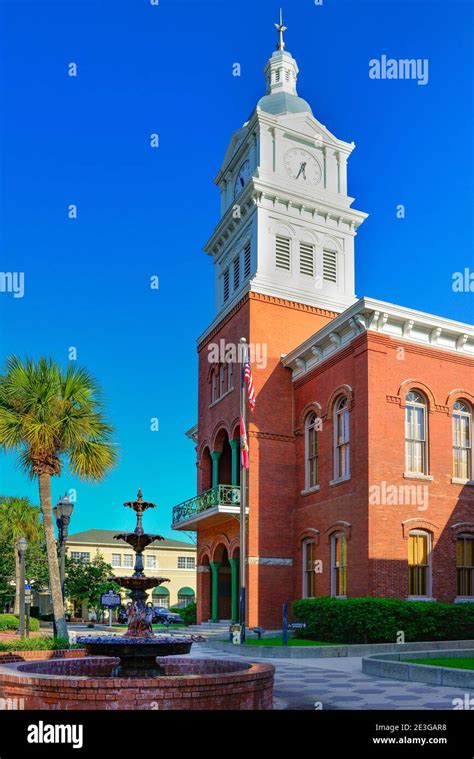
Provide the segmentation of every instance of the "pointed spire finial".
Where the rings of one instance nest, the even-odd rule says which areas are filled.
[[[283,32],[287,30],[287,27],[284,26],[283,21],[282,13],[282,9],[280,7],[280,18],[279,23],[274,24],[278,32],[278,38],[277,49],[284,51],[285,43],[283,39]]]

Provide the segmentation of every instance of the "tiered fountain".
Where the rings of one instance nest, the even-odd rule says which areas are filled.
[[[0,699],[19,699],[23,709],[84,710],[136,710],[245,709],[250,710],[271,709],[274,667],[266,663],[249,663],[243,658],[236,660],[183,656],[175,654],[189,654],[193,642],[205,640],[199,636],[153,634],[151,612],[146,605],[146,591],[168,581],[159,577],[146,577],[143,570],[143,550],[161,536],[145,534],[142,525],[143,512],[155,505],[144,501],[140,490],[136,500],[125,504],[136,512],[137,522],[134,532],[115,535],[116,539],[126,541],[133,549],[136,556],[133,576],[110,578],[129,590],[131,599],[127,606],[128,628],[125,634],[78,637],[77,642],[84,648],[61,651],[31,651],[0,654]]]
[[[140,489],[136,500],[127,502],[123,505],[136,512],[136,526],[133,532],[116,534],[113,538],[127,542],[135,552],[134,572],[132,576],[114,577],[108,578],[130,591],[131,600],[127,605],[128,629],[124,635],[82,636],[77,639],[78,643],[84,646],[89,655],[116,656],[120,657],[120,664],[112,673],[117,676],[155,677],[164,673],[164,669],[156,664],[156,657],[189,653],[193,642],[197,640],[205,640],[197,636],[184,636],[154,635],[152,627],[153,608],[147,608],[147,591],[170,580],[166,578],[145,576],[144,572],[143,551],[153,542],[165,539],[161,536],[145,533],[142,525],[143,513],[148,509],[157,507],[154,503],[144,501]]]

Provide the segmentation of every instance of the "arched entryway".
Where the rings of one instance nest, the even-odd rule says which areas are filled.
[[[207,554],[204,554],[201,559],[198,569],[197,576],[197,591],[199,602],[199,617],[198,621],[204,622],[210,620],[212,617],[212,575],[209,557]]]
[[[223,544],[219,544],[214,551],[214,560],[210,562],[211,572],[211,621],[217,622],[224,619],[227,620],[237,621],[239,616],[239,605],[238,601],[239,595],[239,565],[238,550],[230,558],[227,547]]]

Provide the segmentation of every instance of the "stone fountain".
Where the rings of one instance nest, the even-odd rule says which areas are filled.
[[[157,507],[154,503],[144,501],[140,489],[135,501],[126,502],[124,506],[132,509],[136,514],[136,526],[133,532],[121,533],[114,536],[115,540],[123,540],[131,546],[135,554],[134,574],[130,576],[114,576],[109,579],[130,591],[131,600],[127,605],[128,629],[124,635],[103,635],[78,637],[77,642],[85,647],[88,655],[120,657],[120,663],[114,670],[114,676],[143,677],[155,677],[165,672],[156,662],[156,657],[190,653],[192,642],[204,639],[197,636],[185,636],[155,635],[152,628],[153,609],[147,605],[147,591],[170,580],[166,578],[145,576],[144,572],[143,551],[153,542],[165,539],[161,536],[145,533],[143,529],[143,514],[148,509]]]

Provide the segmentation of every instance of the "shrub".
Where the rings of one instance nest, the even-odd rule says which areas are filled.
[[[0,631],[14,630],[18,630],[19,626],[19,619],[18,615],[10,614],[0,614]],[[30,631],[39,631],[39,620],[35,618],[30,617]]]
[[[197,610],[196,603],[190,603],[186,607],[182,607],[176,606],[171,608],[170,611],[180,614],[184,621],[186,625],[196,624],[197,618]]]
[[[59,650],[80,647],[76,645],[72,646],[67,638],[38,637],[36,638],[25,638],[9,641],[0,641],[0,652],[31,650]]]
[[[341,599],[324,597],[298,600],[293,603],[293,613],[296,621],[305,622],[307,627],[300,635],[308,639],[350,644],[367,643],[396,642],[398,633],[402,630],[407,641],[474,639],[474,606],[470,604],[449,604],[368,597]]]

